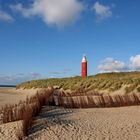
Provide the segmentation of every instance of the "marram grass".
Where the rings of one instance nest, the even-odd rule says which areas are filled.
[[[24,88],[28,89],[33,88],[41,88],[56,87],[60,89],[63,88],[64,90],[79,91],[82,89],[82,90],[87,91],[94,90],[98,91],[102,90],[106,90],[109,92],[113,92],[118,90],[125,86],[125,91],[126,95],[128,93],[134,92],[132,91],[140,92],[140,72],[121,72],[119,73],[110,73],[98,74],[93,76],[89,76],[85,78],[79,77],[81,76],[66,78],[55,78],[51,79],[35,80],[26,82],[21,84],[16,87],[19,88]]]

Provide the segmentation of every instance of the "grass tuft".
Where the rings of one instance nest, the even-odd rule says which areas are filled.
[[[21,101],[17,104],[13,105],[6,105],[1,109],[0,114],[2,114],[2,118],[1,119],[2,123],[6,123],[20,120],[23,120],[22,127],[22,131],[24,135],[24,136],[28,135],[28,131],[31,126],[33,121],[33,117],[37,115],[38,115],[38,114],[41,110],[42,106],[47,104],[49,100],[49,98],[53,91],[51,90],[44,90],[43,92],[39,93],[38,93],[35,95],[29,98],[27,97],[25,101]],[[17,136],[20,137],[20,135]]]

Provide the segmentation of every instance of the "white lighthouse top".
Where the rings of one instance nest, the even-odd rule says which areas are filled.
[[[82,62],[87,62],[86,56],[84,55],[82,59]]]

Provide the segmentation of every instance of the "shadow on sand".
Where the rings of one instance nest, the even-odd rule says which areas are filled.
[[[32,126],[29,131],[29,135],[26,140],[29,139],[27,140],[31,140],[35,137],[33,136],[36,136],[38,131],[43,131],[44,129],[47,130],[45,129],[50,129],[51,126],[56,125],[63,125],[67,126],[66,125],[70,126],[74,123],[76,122],[73,121],[68,119],[67,117],[71,115],[73,112],[74,114],[74,110],[62,107],[52,106],[44,106],[42,109],[42,110],[38,116],[36,118],[35,116],[34,122]]]

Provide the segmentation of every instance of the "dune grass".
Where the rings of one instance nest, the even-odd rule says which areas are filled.
[[[21,101],[17,104],[13,105],[6,105],[0,110],[0,114],[2,115],[1,119],[1,123],[6,123],[15,121],[22,120],[22,131],[24,136],[28,135],[28,129],[31,127],[33,119],[34,116],[38,115],[38,114],[41,110],[42,106],[47,104],[49,100],[49,96],[51,95],[53,91],[51,90],[45,90],[40,93],[38,93],[35,95],[29,98],[27,97],[25,101]],[[22,137],[20,133],[18,136],[18,137]]]
[[[116,107],[127,106],[136,105],[140,105],[140,94],[129,94],[127,95],[113,95],[115,96],[107,95],[96,95],[98,96],[92,95],[76,96],[59,96],[58,99],[58,105],[69,108],[85,108],[102,107]]]
[[[124,86],[126,86],[125,89],[125,94],[133,92],[135,90],[136,92],[140,92],[140,72],[122,72],[120,73],[109,73],[99,74],[92,76],[90,76],[83,78],[79,76],[75,77],[67,78],[58,78],[39,80],[35,80],[26,82],[21,84],[16,87],[19,88],[28,88],[26,89],[35,88],[41,88],[56,87],[60,89],[63,88],[64,90],[68,90],[68,89],[75,92],[80,91],[81,89],[85,91],[89,91],[93,90],[100,91],[107,90],[108,92],[112,92],[116,91],[120,89]]]

